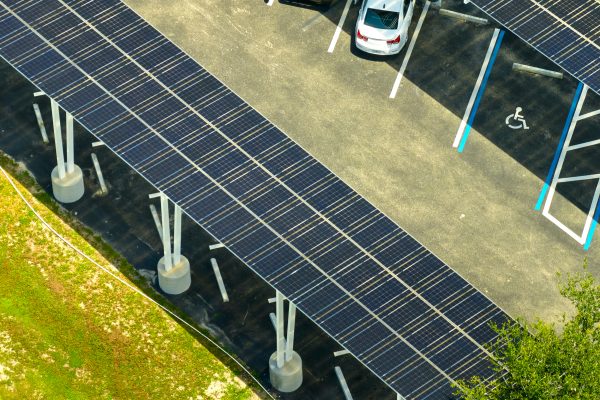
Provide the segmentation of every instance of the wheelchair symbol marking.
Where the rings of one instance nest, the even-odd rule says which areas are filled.
[[[505,120],[506,125],[510,128],[516,130],[521,129],[528,130],[529,128],[524,117],[521,115],[522,109],[521,107],[517,107],[514,113],[507,116]]]

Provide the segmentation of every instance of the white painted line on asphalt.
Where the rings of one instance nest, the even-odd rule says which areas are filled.
[[[95,153],[92,153],[91,156],[93,164],[94,165],[98,180],[103,194],[107,194],[108,192],[99,163],[97,157]]]
[[[427,0],[422,11],[416,27],[410,42],[409,46],[405,55],[400,69],[395,81],[391,92],[389,96],[390,100],[391,99],[395,98],[403,76],[417,39],[427,13],[431,3],[431,2]]]
[[[34,92],[33,96],[36,97],[43,96],[46,94],[42,91],[37,91],[39,92]]]
[[[38,103],[34,103],[33,106],[34,111],[41,134],[44,143],[49,143],[49,141],[46,130],[40,110]]]
[[[351,3],[354,0],[347,0],[340,20],[336,28],[336,30],[333,37],[329,47],[328,50],[329,53],[332,53],[338,40],[348,13]]]
[[[462,138],[476,98],[483,80],[486,71],[496,43],[500,30],[496,28],[495,30],[489,46],[477,80],[463,117],[455,138],[453,145],[454,149],[458,147]]]
[[[578,121],[581,120],[592,117],[598,115],[600,115],[600,109],[595,111],[587,113],[578,117],[577,119]]]
[[[209,245],[209,250],[213,250],[221,248],[222,248],[226,247],[221,243],[219,243],[215,244]]]
[[[571,149],[570,144],[577,122],[581,109],[585,101],[588,89],[587,85],[584,85],[573,116],[564,145],[559,158],[550,187],[549,188],[542,212],[543,215],[575,240],[583,246],[585,243],[592,223],[593,217],[600,194],[600,180],[596,188],[590,209],[587,216],[581,236],[578,235],[555,217],[550,214],[550,209],[557,185],[560,180],[559,178],[567,152]],[[575,178],[564,178],[568,181],[575,180]]]
[[[335,358],[336,357],[346,355],[351,353],[349,351],[344,349],[344,350],[335,351],[333,354]]]
[[[224,302],[229,302],[229,299],[224,283],[218,264],[215,258],[211,258],[210,260],[218,285],[223,301]]]
[[[568,182],[573,182],[587,180],[596,179],[600,179],[600,174],[590,174],[592,175],[587,175],[571,177],[561,178],[557,179],[558,184],[559,183]]]
[[[574,150],[595,145],[600,144],[600,139],[595,139],[597,140],[590,141],[575,145],[568,146],[567,150]]]
[[[149,199],[152,199],[160,197],[163,194],[160,192],[155,193],[149,194]]]
[[[96,141],[91,144],[92,147],[97,147],[104,146],[105,144],[104,142],[100,141]]]

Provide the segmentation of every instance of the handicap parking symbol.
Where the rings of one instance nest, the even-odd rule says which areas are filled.
[[[514,113],[507,116],[505,120],[506,125],[510,128],[514,130],[522,129],[527,130],[529,129],[525,119],[522,114],[523,109],[521,107],[517,107]]]

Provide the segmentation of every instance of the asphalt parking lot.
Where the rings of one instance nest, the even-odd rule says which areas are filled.
[[[561,313],[569,310],[556,289],[556,272],[577,271],[587,256],[591,272],[600,277],[597,261],[600,244],[597,239],[587,251],[533,208],[554,159],[578,83],[568,76],[560,80],[511,71],[513,61],[556,70],[550,62],[507,32],[504,36],[473,122],[473,127],[462,153],[451,147],[479,74],[496,25],[481,26],[444,17],[432,9],[428,10],[394,100],[389,97],[407,50],[389,59],[358,54],[351,39],[358,8],[351,6],[332,52],[328,52],[347,0],[338,0],[331,8],[307,7],[276,0],[271,7],[261,0],[189,0],[174,2],[155,0],[128,0],[124,1],[362,194],[512,315],[558,321]],[[262,281],[224,251],[217,254],[232,301],[223,305],[210,268],[207,235],[188,221],[184,231],[184,254],[192,260],[194,287],[189,294],[169,299],[209,329],[266,379],[266,360],[274,348],[274,335],[267,316],[273,307],[265,302],[272,294]],[[89,196],[98,189],[90,160],[90,134],[77,132],[78,160],[88,178],[87,197],[73,208],[80,219],[106,239],[149,277],[159,257],[160,243],[147,207],[152,189],[104,148],[96,149],[112,192],[107,196]],[[306,383],[300,391],[285,398],[343,398],[333,373],[333,365],[341,365],[356,399],[394,399],[393,394],[349,356],[334,359],[335,344],[304,318],[300,318],[296,339],[306,367]],[[12,76],[3,87],[5,118],[0,146],[25,164],[48,191],[53,148],[41,143],[31,108],[31,87],[9,73],[10,68],[4,65],[2,76]],[[580,230],[596,182],[559,184],[553,214]],[[563,175],[596,174],[600,168],[596,147],[588,147],[564,161]],[[590,118],[577,124],[572,144],[598,139],[598,119]],[[504,120],[520,106],[530,130],[511,130]],[[445,1],[442,7],[483,17],[474,7],[458,1]],[[581,113],[600,109],[600,97],[589,93]],[[423,7],[417,6],[410,31],[413,35]],[[20,132],[18,139],[7,134]]]

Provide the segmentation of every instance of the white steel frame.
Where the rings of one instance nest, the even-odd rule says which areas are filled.
[[[296,306],[289,300],[287,332],[287,338],[284,331],[284,302],[285,298],[281,292],[276,291],[276,297],[273,299],[269,299],[269,303],[275,302],[276,306],[276,310],[275,314],[271,313],[270,317],[276,332],[276,341],[277,347],[276,351],[277,357],[277,367],[282,368],[286,363],[292,359],[293,351],[295,328]]]
[[[167,196],[162,193],[154,193],[149,195],[150,200],[151,199],[159,197],[161,206],[161,216],[160,221],[155,208],[151,204],[150,209],[160,237],[163,244],[165,270],[168,272],[181,261],[181,230],[182,210],[178,205],[174,204],[174,218],[173,241],[173,247],[171,247],[171,237],[169,211],[169,200]]]

